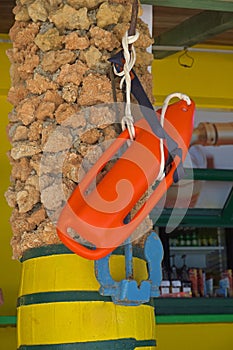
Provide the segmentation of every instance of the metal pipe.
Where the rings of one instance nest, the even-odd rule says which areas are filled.
[[[206,146],[213,145],[211,146],[228,145],[232,145],[233,143],[233,122],[227,123],[216,123],[202,122],[195,128],[193,132],[191,141],[190,146],[196,144],[200,144]]]

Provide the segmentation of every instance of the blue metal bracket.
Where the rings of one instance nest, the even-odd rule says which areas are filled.
[[[125,246],[125,256],[126,278],[119,282],[115,281],[110,274],[109,264],[110,254],[102,259],[95,261],[95,271],[96,277],[100,285],[100,294],[104,296],[111,296],[114,303],[124,305],[139,305],[148,302],[151,297],[157,297],[160,295],[159,288],[162,278],[161,264],[163,256],[163,247],[158,235],[154,231],[147,237],[144,248],[144,256],[147,261],[148,271],[148,279],[141,282],[140,287],[133,278],[133,263],[132,244],[127,242]]]

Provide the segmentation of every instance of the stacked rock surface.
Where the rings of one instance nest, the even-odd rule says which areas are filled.
[[[12,239],[13,257],[19,259],[27,249],[49,244],[59,243],[53,219],[64,203],[64,194],[67,199],[79,181],[80,174],[84,174],[103,151],[102,143],[117,137],[120,131],[119,127],[116,123],[115,115],[107,104],[113,104],[113,92],[109,73],[110,67],[109,58],[121,48],[122,37],[129,26],[131,14],[131,1],[127,0],[17,0],[14,10],[15,22],[10,31],[10,37],[13,43],[12,48],[7,52],[11,65],[10,73],[12,82],[8,97],[9,102],[14,106],[9,116],[8,135],[12,146],[8,156],[12,165],[11,184],[6,194],[7,201],[12,208],[11,223],[13,235]],[[147,25],[139,17],[137,27],[141,35],[135,45],[137,56],[135,69],[148,95],[152,100],[151,75],[147,70],[152,61],[152,55],[145,50],[152,42]],[[122,94],[119,88],[119,79],[116,78],[116,92],[118,101],[122,101]],[[48,141],[55,136],[56,142],[48,146]],[[61,155],[65,154],[62,164],[59,159]]]

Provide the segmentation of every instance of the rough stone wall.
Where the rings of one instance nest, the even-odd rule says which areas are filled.
[[[17,0],[14,10],[15,22],[10,31],[10,36],[14,47],[7,52],[11,65],[10,75],[12,83],[8,96],[9,101],[14,107],[9,117],[8,135],[12,146],[9,157],[12,166],[11,185],[6,194],[7,201],[12,208],[11,223],[13,235],[12,239],[13,257],[20,258],[24,251],[30,248],[59,242],[55,228],[43,203],[46,196],[52,197],[53,207],[48,209],[55,212],[61,205],[62,200],[56,187],[56,179],[51,172],[40,173],[41,159],[46,142],[55,128],[86,107],[104,103],[113,102],[113,98],[109,73],[110,64],[108,60],[121,46],[121,39],[129,25],[131,13],[131,0]],[[63,168],[63,188],[68,197],[78,182],[77,174],[82,161],[90,147],[108,139],[116,137],[119,130],[111,125],[114,121],[106,109],[87,117],[79,113],[75,125],[82,131],[79,142],[69,150]],[[152,43],[147,26],[139,18],[137,26],[141,36],[136,43],[137,60],[135,68],[148,94],[152,99],[151,76],[147,69],[152,60],[152,55],[145,50]],[[72,125],[57,140],[55,152],[64,151],[72,136]],[[122,95],[116,78],[118,102],[122,100]]]

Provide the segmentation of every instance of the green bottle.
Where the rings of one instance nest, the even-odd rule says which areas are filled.
[[[183,234],[180,234],[179,239],[179,245],[181,246],[185,246],[185,240]]]
[[[184,245],[188,246],[191,246],[191,238],[189,233],[188,232],[185,236],[186,240],[186,244]]]
[[[196,233],[194,232],[193,231],[191,245],[194,246],[198,246],[198,242]]]
[[[208,239],[206,234],[202,234],[201,241],[202,244],[200,245],[204,246],[208,246]]]

